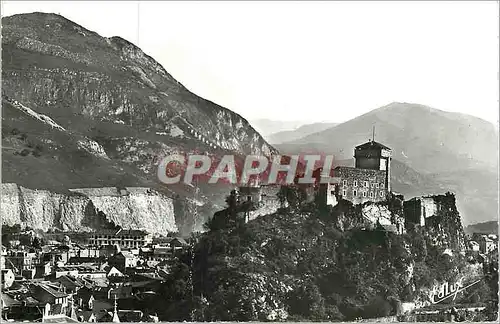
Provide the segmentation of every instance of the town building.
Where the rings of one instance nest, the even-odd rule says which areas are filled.
[[[24,270],[32,270],[38,262],[39,260],[37,253],[24,250],[17,251],[10,251],[5,257],[5,264],[6,268],[12,268],[15,272],[20,273]]]
[[[14,282],[15,278],[15,276],[12,270],[10,269],[1,269],[1,277],[2,291],[4,291],[9,288],[11,287]]]
[[[478,252],[480,251],[480,247],[479,243],[478,243],[475,241],[471,241],[467,242],[469,243],[469,248],[471,251]]]
[[[40,283],[33,283],[29,288],[34,298],[40,302],[52,305],[60,305],[60,307],[66,307],[68,304],[68,299],[69,295],[65,292],[59,291],[53,287],[49,286],[48,284]]]
[[[126,268],[132,268],[137,266],[138,264],[139,258],[130,252],[128,251],[121,251],[108,259],[108,262],[109,266],[114,267],[123,272]]]
[[[7,249],[3,244],[1,248],[0,263],[0,269],[5,269],[6,267],[5,259],[8,254],[8,250]]]
[[[152,243],[152,235],[144,231],[138,230],[125,230],[121,228],[116,229],[104,229],[97,232],[91,235],[89,242],[92,246],[100,247],[106,245],[117,245],[123,248],[138,248],[146,245]]]
[[[486,254],[487,254],[496,249],[497,247],[497,243],[489,237],[487,236],[489,235],[482,235],[479,240],[479,246],[481,253]]]

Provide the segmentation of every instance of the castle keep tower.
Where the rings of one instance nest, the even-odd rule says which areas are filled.
[[[335,195],[343,199],[348,200],[356,204],[361,204],[368,201],[376,202],[385,200],[389,192],[391,192],[390,175],[390,165],[392,153],[391,149],[384,145],[371,140],[354,148],[355,167],[338,166],[334,170],[335,176],[341,180],[336,186]]]
[[[386,146],[372,140],[368,142],[355,147],[354,155],[355,161],[355,168],[361,169],[378,170],[385,171],[385,187],[388,192],[391,190],[390,185],[390,164],[392,153],[391,149]]]

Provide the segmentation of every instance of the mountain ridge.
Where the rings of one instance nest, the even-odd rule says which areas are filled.
[[[164,67],[132,43],[120,37],[103,37],[58,14],[34,13],[2,17],[2,128],[3,182],[15,183],[26,188],[48,190],[65,194],[69,188],[90,187],[152,187],[171,197],[178,195],[188,200],[196,195],[192,186],[182,184],[166,186],[157,179],[157,167],[162,157],[172,154],[244,155],[249,154],[270,155],[278,153],[241,115],[193,93],[169,74]],[[207,206],[222,204],[229,188],[201,188],[200,199]],[[219,207],[215,207],[202,216],[208,218]]]
[[[317,123],[305,124],[300,126],[293,130],[287,130],[274,133],[270,134],[265,137],[269,143],[273,145],[281,143],[299,139],[314,133],[316,133],[338,125],[340,123],[315,122]]]

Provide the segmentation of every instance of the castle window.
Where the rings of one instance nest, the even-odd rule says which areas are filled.
[[[364,190],[363,195],[363,197],[366,197],[366,192]]]
[[[344,190],[343,189],[342,194],[344,197],[348,194],[346,194],[346,190]]]
[[[367,181],[365,181],[365,187],[369,188],[367,187],[369,187],[369,182]]]
[[[380,186],[383,190],[384,188],[384,183],[381,183]]]
[[[357,196],[357,191],[355,190],[353,190],[353,196],[357,197],[355,196]]]
[[[380,191],[380,197],[384,197],[384,192],[382,191]]]
[[[373,198],[373,192],[370,192],[369,194],[370,198]]]
[[[376,183],[376,188],[379,188],[379,183]]]
[[[343,180],[343,186],[347,186],[347,180]]]
[[[358,182],[356,179],[354,182],[354,187],[357,187],[358,186]]]

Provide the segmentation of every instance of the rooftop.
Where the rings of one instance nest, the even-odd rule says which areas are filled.
[[[363,149],[377,148],[380,149],[391,150],[390,148],[382,144],[375,141],[370,141],[363,144],[359,145],[355,147],[356,150]]]
[[[101,235],[121,235],[128,236],[144,236],[148,235],[148,233],[142,230],[137,230],[131,229],[125,230],[121,228],[116,228],[118,229],[102,229],[97,231],[96,234]]]
[[[43,284],[34,284],[35,286],[40,288],[44,290],[53,296],[57,298],[65,297],[69,296],[66,293],[58,291],[52,288],[47,285]]]

